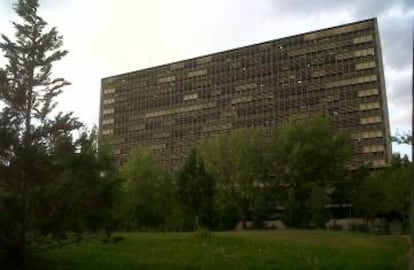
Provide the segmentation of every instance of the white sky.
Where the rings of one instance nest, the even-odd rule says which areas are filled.
[[[105,77],[242,46],[374,17],[378,18],[384,61],[389,111],[392,133],[411,130],[411,98],[413,46],[414,1],[403,0],[259,0],[66,0],[39,0],[40,4],[39,14],[52,26],[57,26],[59,32],[64,38],[64,48],[69,51],[68,56],[55,66],[55,74],[63,77],[72,82],[59,99],[58,111],[74,111],[80,120],[92,126],[98,123],[99,107],[100,80]],[[13,0],[0,0],[0,33],[10,36],[14,34],[10,21],[17,19],[11,7]],[[394,152],[409,153],[409,147],[393,146]],[[0,66],[4,66],[4,59],[0,56]]]

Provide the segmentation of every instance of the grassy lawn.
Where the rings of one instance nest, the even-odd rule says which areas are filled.
[[[287,230],[265,231],[229,232],[213,233],[210,239],[197,237],[190,233],[135,233],[119,234],[124,237],[124,241],[114,244],[103,244],[98,240],[84,241],[79,247],[69,246],[62,249],[49,251],[36,259],[32,264],[34,269],[94,269],[98,270],[113,269],[223,269],[227,270],[236,269],[343,269],[382,269],[387,270],[396,269],[407,269],[407,240],[401,236],[379,236],[356,233],[325,231]]]

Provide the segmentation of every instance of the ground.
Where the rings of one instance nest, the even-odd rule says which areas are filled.
[[[202,235],[191,233],[133,233],[115,234],[124,238],[119,243],[103,244],[100,239],[85,241],[79,246],[70,246],[37,255],[31,264],[33,269],[60,269],[64,270],[75,269],[174,269],[223,269],[227,270],[236,269],[333,269],[374,269],[378,270],[407,269],[407,239],[403,236],[383,236],[346,232],[303,230],[281,230],[273,231],[222,232]]]

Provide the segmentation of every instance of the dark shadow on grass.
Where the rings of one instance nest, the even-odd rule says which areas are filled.
[[[73,261],[63,261],[53,260],[44,256],[39,254],[36,254],[31,256],[26,264],[26,268],[23,269],[28,270],[62,270],[79,269],[83,269],[83,267],[80,262]]]

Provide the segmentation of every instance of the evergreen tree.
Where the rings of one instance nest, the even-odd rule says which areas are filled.
[[[67,238],[67,232],[77,232],[79,237],[85,229],[92,229],[97,217],[90,211],[100,211],[102,205],[107,204],[100,201],[107,189],[114,190],[113,180],[116,172],[108,163],[110,156],[106,153],[98,154],[96,146],[96,132],[90,135],[84,134],[76,141],[72,134],[83,126],[71,113],[59,113],[52,118],[51,114],[56,105],[56,98],[68,82],[62,78],[52,78],[52,65],[66,55],[67,51],[61,50],[62,38],[55,28],[49,28],[44,20],[37,13],[39,5],[37,0],[18,0],[14,7],[20,21],[13,23],[16,31],[14,40],[2,34],[0,46],[8,63],[0,72],[0,101],[2,105],[0,118],[0,249],[18,262],[22,262],[30,250],[43,246],[51,246]],[[87,216],[95,221],[87,222]]]

